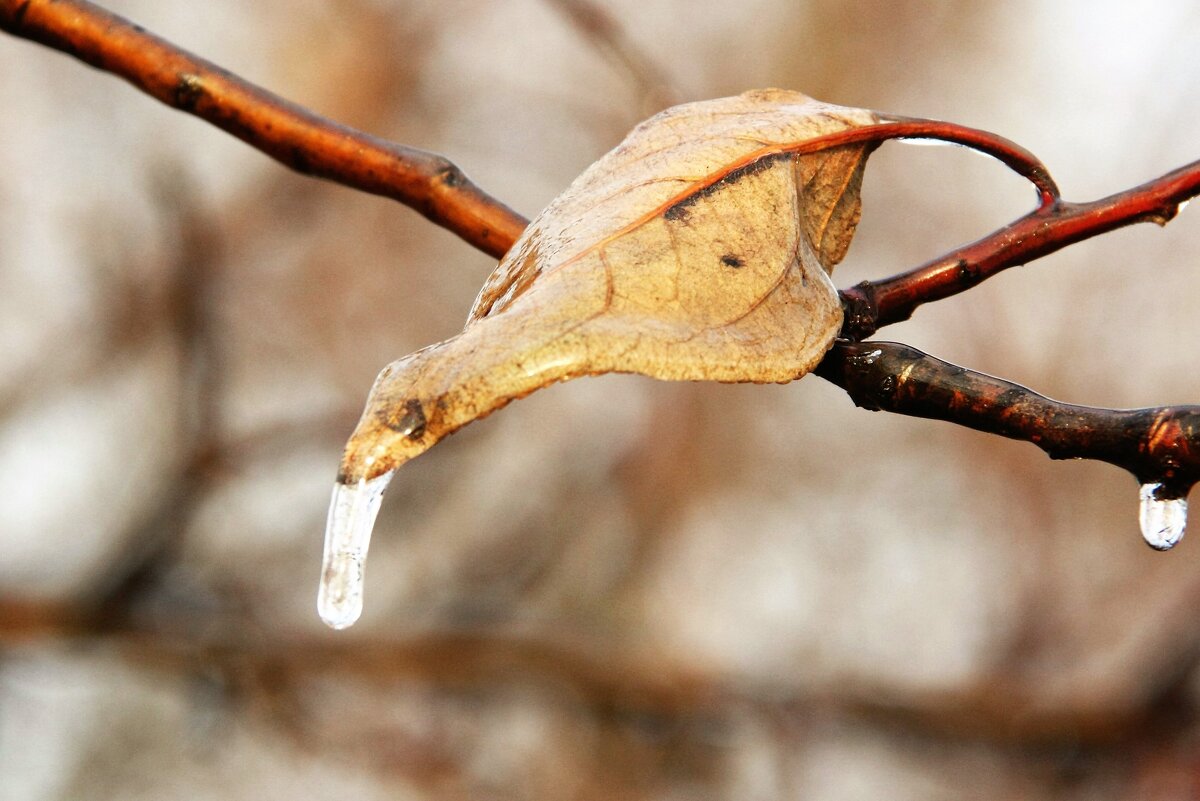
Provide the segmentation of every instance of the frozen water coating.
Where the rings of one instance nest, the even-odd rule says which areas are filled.
[[[318,595],[318,612],[325,623],[335,629],[344,629],[356,622],[362,613],[365,563],[373,527],[386,489],[394,473],[388,472],[372,479],[349,484],[335,483],[327,521],[322,572]]]
[[[1143,537],[1148,545],[1157,550],[1163,551],[1171,549],[1178,543],[1185,533],[1187,513],[1187,498],[1160,499],[1155,495],[1162,485],[1158,483],[1141,484],[1139,495],[1140,502],[1139,519]]]

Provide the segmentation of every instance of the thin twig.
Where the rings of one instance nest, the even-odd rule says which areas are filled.
[[[1052,202],[973,243],[964,246],[899,275],[876,282],[867,281],[842,292],[848,316],[842,333],[850,339],[862,339],[883,326],[908,319],[918,306],[965,291],[1009,267],[1021,265],[1081,241],[1138,222],[1153,222],[1163,226],[1178,213],[1180,205],[1200,193],[1200,161],[1196,161],[1134,188],[1089,203]]]
[[[398,200],[491,256],[501,257],[528,221],[472,183],[456,165],[440,155],[396,144],[326,119],[254,85],[147,32],[139,26],[82,0],[0,0],[0,29],[64,52],[97,68],[118,75],[165,104],[208,121],[298,172],[331,180],[359,190]]]
[[[916,349],[899,343],[838,341],[817,369],[818,374],[843,388],[859,407],[952,422],[969,428],[1035,444],[1054,459],[1094,459],[1129,470],[1142,484],[1162,484],[1155,496],[1161,500],[1184,497],[1200,477],[1200,405],[1120,410],[1071,405],[1049,399],[1024,387],[936,359]]]
[[[725,675],[638,651],[623,652],[600,640],[508,627],[435,629],[396,640],[378,637],[346,641],[266,632],[251,636],[219,619],[200,632],[177,626],[145,628],[118,617],[96,617],[80,610],[35,602],[0,601],[0,648],[59,639],[103,638],[105,647],[135,664],[218,676],[237,691],[260,700],[275,722],[297,733],[321,731],[308,717],[304,700],[324,675],[367,685],[412,681],[424,686],[466,688],[514,681],[570,690],[564,696],[587,706],[612,724],[651,716],[676,722],[716,717],[761,706],[809,719],[813,713],[848,715],[887,724],[901,723],[932,737],[972,737],[1000,743],[1016,740],[1100,745],[1123,739],[1153,708],[1154,699],[1180,692],[1170,675],[1196,639],[1193,627],[1166,622],[1142,634],[1148,647],[1143,650],[1146,674],[1156,678],[1135,704],[1095,705],[1070,695],[1045,705],[1036,681],[1017,674],[983,675],[979,681],[948,692],[905,692],[866,680],[844,680],[828,691],[792,697],[758,693]],[[1195,601],[1194,588],[1180,593],[1179,606]]]
[[[655,61],[634,43],[608,9],[590,0],[548,0],[550,6],[559,11],[588,41],[626,71],[633,81],[640,96],[641,105],[648,114],[653,113],[680,102],[677,91]]]

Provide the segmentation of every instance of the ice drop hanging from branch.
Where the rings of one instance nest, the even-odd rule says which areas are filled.
[[[1011,382],[943,362],[916,349],[896,343],[871,341],[858,343],[837,342],[817,370],[821,376],[844,388],[859,407],[954,422],[977,430],[1031,442],[1055,459],[1092,459],[1107,462],[1131,472],[1140,482],[1140,523],[1146,543],[1161,551],[1173,547],[1184,534],[1188,492],[1200,478],[1200,406],[1186,406],[1117,410],[1080,406],[1055,401]]]
[[[1187,513],[1187,497],[1159,499],[1158,494],[1163,489],[1161,483],[1150,483],[1141,485],[1139,495],[1139,521],[1143,537],[1148,545],[1157,550],[1163,551],[1171,549],[1178,543],[1185,533]]]

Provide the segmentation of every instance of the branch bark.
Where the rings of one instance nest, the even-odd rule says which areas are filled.
[[[899,275],[876,282],[867,281],[842,292],[848,311],[843,333],[850,340],[864,339],[881,327],[908,319],[920,305],[960,293],[1008,268],[1024,264],[1081,241],[1138,222],[1153,222],[1163,226],[1176,216],[1182,204],[1200,193],[1200,161],[1196,161],[1134,188],[1092,202],[1076,203],[1054,200],[993,233]]]
[[[0,0],[0,29],[64,52],[96,68],[118,75],[166,105],[199,117],[240,139],[293,170],[402,202],[486,253],[499,258],[525,227],[527,220],[471,182],[457,166],[438,154],[396,144],[326,119],[246,81],[145,31],[139,26],[83,0]]]
[[[888,342],[837,342],[815,372],[845,390],[859,407],[946,421],[977,430],[1033,443],[1054,459],[1095,459],[1130,471],[1141,484],[1162,484],[1156,495],[1160,501],[1184,497],[1200,477],[1200,406],[1187,406],[1118,410],[1079,406],[1055,401],[1016,384],[948,363],[906,345]]]

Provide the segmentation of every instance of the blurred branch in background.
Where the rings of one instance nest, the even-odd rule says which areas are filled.
[[[601,5],[590,0],[547,0],[548,4],[562,14],[579,32],[583,37],[625,71],[636,87],[640,110],[645,117],[681,102],[681,95],[650,54],[639,48],[617,19]]]

